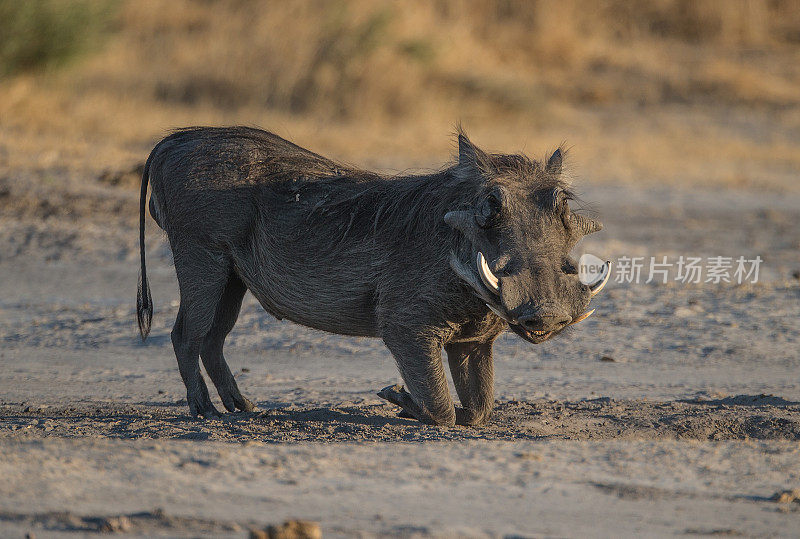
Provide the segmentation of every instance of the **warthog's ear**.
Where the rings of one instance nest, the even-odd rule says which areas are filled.
[[[487,161],[486,155],[471,142],[463,132],[458,132],[458,168],[462,173],[474,175],[480,173],[481,165]]]
[[[459,154],[458,159],[459,165],[466,166],[477,166],[477,161],[476,148],[466,136],[465,134],[459,132],[458,139],[458,146]]]
[[[546,165],[545,170],[546,173],[553,176],[560,176],[562,169],[563,157],[561,149],[557,149],[552,155],[549,159]]]

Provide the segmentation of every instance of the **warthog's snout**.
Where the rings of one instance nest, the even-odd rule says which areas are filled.
[[[517,318],[519,324],[529,331],[536,333],[546,333],[560,330],[565,327],[572,321],[572,317],[565,312],[560,312],[557,310],[549,310],[540,309],[523,315]]]

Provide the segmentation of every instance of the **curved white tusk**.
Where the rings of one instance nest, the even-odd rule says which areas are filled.
[[[582,321],[586,319],[590,316],[595,312],[595,308],[585,312],[579,316],[570,323],[570,325],[575,324]]]
[[[499,282],[496,276],[491,271],[482,253],[478,251],[477,256],[477,265],[478,273],[485,286],[496,294],[500,294]]]
[[[599,293],[602,290],[609,280],[611,275],[610,266],[610,262],[607,261],[605,264],[605,269],[604,273],[596,282],[589,286],[591,291],[591,297],[593,297]]]

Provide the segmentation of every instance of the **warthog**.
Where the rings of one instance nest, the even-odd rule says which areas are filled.
[[[153,306],[145,269],[144,222],[148,180],[151,184],[150,213],[169,238],[180,290],[180,306],[171,337],[192,415],[218,417],[199,367],[199,356],[227,411],[252,410],[255,406],[242,395],[223,355],[223,343],[236,322],[245,292],[249,290],[268,313],[306,326],[338,334],[381,338],[394,356],[406,387],[389,386],[378,394],[402,408],[401,414],[435,425],[478,425],[487,420],[494,405],[492,343],[507,327],[530,343],[541,343],[588,316],[586,306],[605,281],[588,286],[580,282],[570,250],[582,236],[600,229],[599,223],[570,209],[571,192],[561,179],[562,149],[556,150],[545,164],[519,155],[484,153],[459,132],[457,163],[431,174],[390,177],[341,165],[262,130],[244,127],[181,129],[157,143],[144,167],[140,204],[141,275],[138,289],[137,314],[142,339],[149,334]],[[445,352],[462,408],[454,407],[443,370],[441,349]]]

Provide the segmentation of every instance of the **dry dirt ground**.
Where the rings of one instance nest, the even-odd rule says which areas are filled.
[[[761,280],[756,285],[610,284],[595,301],[596,315],[560,339],[535,347],[506,334],[496,344],[496,414],[485,428],[433,428],[402,418],[374,392],[399,380],[391,357],[379,341],[332,336],[269,318],[249,296],[226,353],[243,391],[258,404],[259,411],[206,422],[189,417],[168,336],[177,308],[177,289],[167,247],[152,223],[148,230],[150,273],[156,307],[151,338],[143,345],[135,332],[134,299],[137,274],[136,192],[124,171],[88,178],[53,167],[37,171],[5,171],[0,177],[0,527],[2,536],[74,536],[113,531],[139,535],[243,537],[248,529],[295,518],[319,521],[326,536],[555,536],[708,535],[793,536],[800,534],[800,503],[772,498],[776,493],[800,487],[800,257],[800,193],[794,185],[772,190],[676,188],[598,183],[578,186],[607,224],[604,232],[586,240],[583,250],[602,256],[762,256]]]

